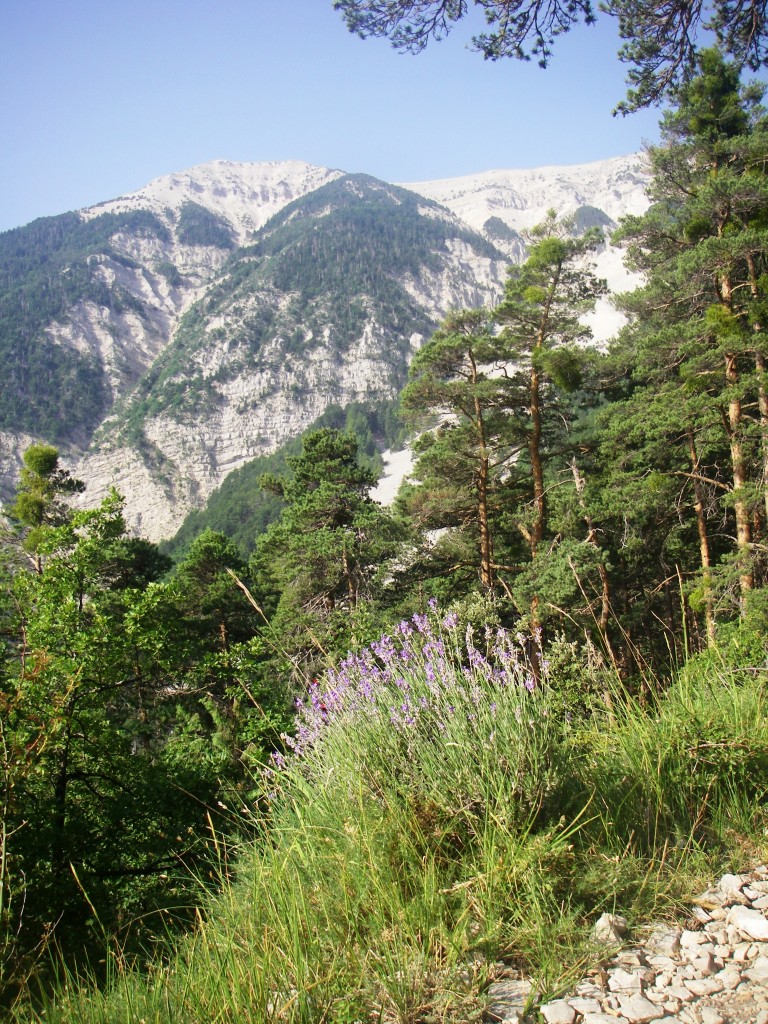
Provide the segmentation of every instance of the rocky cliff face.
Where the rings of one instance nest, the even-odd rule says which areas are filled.
[[[92,233],[109,234],[108,242],[92,243],[76,265],[88,287],[43,327],[45,345],[80,355],[102,374],[109,411],[85,450],[80,433],[61,448],[75,473],[85,480],[90,505],[114,485],[126,497],[128,522],[136,532],[155,540],[172,535],[190,508],[199,507],[230,471],[306,429],[328,405],[394,399],[405,381],[410,357],[450,308],[493,304],[501,294],[507,264],[525,253],[521,232],[554,206],[566,214],[589,208],[610,221],[644,206],[643,170],[635,157],[595,165],[490,174],[399,188],[371,178],[297,163],[237,164],[219,161],[156,180],[141,191],[81,212]],[[4,430],[0,458],[7,490],[31,430]],[[601,271],[617,278],[619,261],[608,246],[600,255]]]

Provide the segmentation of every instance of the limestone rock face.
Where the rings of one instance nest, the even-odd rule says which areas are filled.
[[[113,233],[83,255],[78,273],[88,276],[89,291],[41,329],[44,344],[78,354],[100,373],[106,412],[94,435],[81,431],[66,437],[7,427],[0,438],[0,498],[7,500],[17,479],[21,453],[35,439],[58,444],[64,465],[88,484],[82,502],[93,506],[113,485],[125,496],[129,529],[155,541],[172,535],[190,509],[200,507],[229,472],[302,432],[330,405],[394,401],[405,381],[410,358],[451,308],[492,307],[501,296],[508,262],[525,258],[524,232],[554,206],[564,215],[585,211],[608,227],[623,213],[643,209],[647,176],[639,156],[576,167],[502,172],[402,187],[296,161],[254,164],[217,161],[157,179],[139,191],[80,212],[81,222]],[[597,255],[598,271],[614,289],[629,286],[618,254],[606,245]],[[617,314],[605,305],[592,320],[597,340],[612,334]]]

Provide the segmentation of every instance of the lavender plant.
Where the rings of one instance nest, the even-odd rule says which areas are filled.
[[[421,807],[425,817],[463,828],[463,841],[475,834],[489,813],[504,828],[527,828],[547,814],[547,800],[562,770],[564,720],[553,713],[548,680],[549,667],[538,644],[502,628],[462,629],[454,612],[441,616],[433,605],[427,614],[417,613],[359,653],[352,653],[337,667],[311,683],[308,694],[297,701],[296,734],[284,737],[285,751],[274,753],[265,778],[273,805],[292,801],[307,783],[332,786],[337,801],[358,790],[361,778],[373,797],[387,793]]]

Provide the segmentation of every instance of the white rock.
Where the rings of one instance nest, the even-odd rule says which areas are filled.
[[[621,1024],[627,1021],[625,1017],[621,1017],[601,1012],[596,1013],[589,1013],[584,1016],[583,1020],[583,1024]]]
[[[706,956],[692,959],[691,964],[698,976],[703,977],[712,975],[717,970],[715,960],[710,952]]]
[[[627,999],[621,1000],[621,1014],[633,1024],[640,1024],[663,1017],[666,1012],[663,1007],[655,1005],[642,995],[635,995]]]
[[[704,924],[705,924],[713,920],[713,911],[708,911],[701,907],[695,906],[691,912],[692,917],[696,920]]]
[[[760,1010],[756,1015],[755,1020],[755,1024],[768,1024],[768,1010]]]
[[[576,1013],[575,1009],[564,999],[560,999],[544,1004],[540,1008],[540,1013],[548,1024],[571,1024],[575,1021]]]
[[[752,905],[753,909],[760,910],[764,910],[768,909],[768,895],[761,895],[753,901]]]
[[[611,992],[639,992],[642,988],[642,980],[639,974],[627,971],[622,968],[617,968],[608,972],[609,976],[608,986]]]
[[[645,992],[645,997],[651,1002],[657,1005],[663,1005],[666,1001],[668,997],[666,992],[661,990],[653,989]]]
[[[694,998],[694,993],[683,985],[673,985],[668,988],[668,995],[684,1003],[691,1002]]]
[[[532,995],[532,983],[527,980],[517,980],[505,979],[494,983],[490,986],[487,993],[489,1001],[487,1015],[496,1021],[504,1021],[516,1015],[521,1016]]]
[[[768,940],[768,921],[759,911],[739,906],[730,907],[727,918],[728,923],[735,927],[744,935],[754,940],[764,941]]]
[[[720,979],[723,983],[724,988],[731,991],[737,987],[741,980],[741,972],[733,966],[728,966],[722,971],[718,973],[716,977]]]
[[[579,997],[601,999],[604,993],[602,989],[591,981],[583,981],[576,985],[575,991]]]
[[[625,935],[628,929],[626,918],[604,912],[593,927],[591,934],[593,940],[602,944],[611,945],[617,945],[621,943],[623,935]]]
[[[673,958],[667,955],[661,954],[656,954],[648,957],[648,964],[659,970],[667,971],[668,970],[674,970],[677,965],[677,961]]]
[[[768,956],[758,956],[749,969],[744,972],[744,976],[750,980],[762,984],[768,982]]]
[[[680,932],[679,942],[680,940],[680,946],[689,948],[698,946],[709,941],[709,936],[703,931],[694,931],[685,929]]]
[[[601,1004],[597,999],[574,996],[567,1000],[576,1012],[584,1016],[588,1014],[601,1013]]]
[[[723,1024],[724,1019],[713,1007],[705,1006],[700,1009],[700,1013],[702,1024]]]
[[[740,875],[730,874],[725,874],[720,879],[717,887],[725,893],[730,894],[741,892],[746,882],[746,878]]]
[[[695,996],[710,995],[722,991],[724,987],[722,981],[714,977],[695,979],[685,981],[685,985]]]
[[[653,931],[649,937],[646,944],[648,948],[655,952],[669,956],[679,951],[681,946],[681,941],[682,929],[661,927]]]

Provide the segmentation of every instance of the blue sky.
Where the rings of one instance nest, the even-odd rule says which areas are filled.
[[[481,14],[417,57],[397,53],[383,40],[362,41],[350,35],[329,0],[4,0],[0,13],[0,230],[135,191],[152,178],[216,158],[246,161],[293,159],[402,182],[457,176],[482,170],[584,162],[633,152],[657,137],[658,110],[616,119],[610,111],[623,94],[624,69],[615,57],[617,43],[613,21],[603,16],[595,27],[583,27],[558,40],[550,69],[510,61],[486,62],[465,47],[470,35],[482,29]]]

